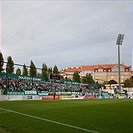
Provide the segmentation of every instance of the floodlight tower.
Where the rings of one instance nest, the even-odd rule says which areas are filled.
[[[121,92],[121,84],[120,71],[120,44],[121,46],[124,38],[124,34],[119,34],[117,38],[116,46],[117,44],[118,46],[118,80],[119,88],[119,92]]]
[[[6,89],[4,93],[6,96],[7,94],[9,82],[8,84],[8,75],[7,77],[8,73],[8,67],[9,69],[8,64],[6,64]]]

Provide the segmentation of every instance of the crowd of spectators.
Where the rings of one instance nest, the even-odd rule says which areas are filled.
[[[6,78],[2,78],[1,82],[0,83],[0,89],[5,90],[8,92],[22,92],[32,90],[34,90],[38,92],[48,91],[49,92],[78,92],[84,94],[82,95],[90,94],[90,93],[94,95],[94,93],[95,89],[91,89],[87,87],[81,85],[67,84],[67,82],[65,83],[50,81],[37,81],[21,79]]]

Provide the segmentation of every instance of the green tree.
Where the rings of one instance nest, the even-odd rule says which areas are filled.
[[[1,73],[4,69],[3,68],[4,63],[4,59],[1,51],[0,52],[0,71]]]
[[[83,76],[83,80],[82,78],[83,82],[90,83],[95,83],[95,81],[94,81],[92,76],[89,72],[89,75],[88,72],[84,78]]]
[[[14,63],[11,56],[8,56],[7,59],[7,63],[6,70],[7,68],[7,73],[12,74],[14,71]]]
[[[110,80],[110,82],[109,80],[107,84],[116,84],[118,83],[114,80]]]
[[[21,71],[20,68],[17,68],[16,70],[16,74],[21,75]]]
[[[130,79],[126,79],[124,82],[124,87],[133,87],[133,76],[131,76]]]
[[[78,82],[80,82],[80,76],[78,72],[79,71],[75,71],[73,75],[73,81]]]
[[[131,87],[131,80],[130,79],[126,79],[124,82],[124,87]]]
[[[52,74],[52,67],[48,67],[50,68],[47,68],[48,76],[49,79],[50,77],[51,72]]]
[[[51,67],[49,68],[48,69],[48,73],[52,73],[52,67]]]
[[[83,76],[82,78],[82,82],[86,82],[86,76]]]
[[[31,59],[30,70],[30,76],[37,76],[37,72],[36,67]]]
[[[28,70],[26,66],[25,65],[24,63],[23,68],[23,74],[24,76],[28,76]]]
[[[131,76],[130,79],[133,83],[133,76]]]
[[[48,69],[46,64],[43,63],[42,68],[42,72],[41,77],[46,78],[48,78],[48,74],[47,69]]]
[[[59,74],[59,72],[57,66],[55,65],[53,69],[53,73],[55,74]]]

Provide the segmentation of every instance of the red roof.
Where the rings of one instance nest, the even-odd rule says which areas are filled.
[[[81,67],[70,67],[63,70],[66,72],[72,72],[76,71],[81,72]]]
[[[99,65],[94,65],[94,68],[101,68],[99,67],[106,68],[111,68],[115,66],[116,65],[118,64],[97,64]]]
[[[81,66],[81,70],[83,71],[88,70],[93,71],[94,70],[94,66]]]
[[[69,67],[65,69],[61,70],[63,71],[66,72],[70,72],[79,71],[77,72],[86,71],[94,71],[94,69],[99,69],[100,67],[106,69],[111,68],[117,65],[118,64],[99,64],[95,65],[87,66],[73,67]],[[130,67],[131,66],[127,66],[123,64],[120,65],[126,68]]]

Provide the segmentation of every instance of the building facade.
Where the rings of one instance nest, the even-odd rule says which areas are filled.
[[[65,78],[73,80],[71,79],[73,79],[73,75],[75,71],[78,71],[81,78],[85,76],[87,75],[85,74],[91,74],[95,82],[101,83],[101,84],[105,82],[107,82],[111,80],[116,80],[114,81],[118,82],[118,76],[119,78],[118,71],[118,64],[100,64],[96,65],[88,66],[72,67],[68,67],[60,71],[60,75],[64,77]],[[127,79],[131,79],[129,78],[133,75],[133,71],[131,70],[131,66],[126,66],[125,64],[121,64],[120,67],[120,79],[121,81],[119,82],[123,82]]]
[[[99,83],[102,83],[107,81],[114,80],[117,82],[118,82],[118,76],[119,78],[118,71],[118,65],[116,64],[107,64],[103,65],[98,65],[98,67],[94,69],[94,76],[95,82],[97,79]],[[124,82],[125,80],[130,78],[132,74],[131,67],[132,66],[127,66],[123,64],[121,64],[120,67],[120,82]]]

